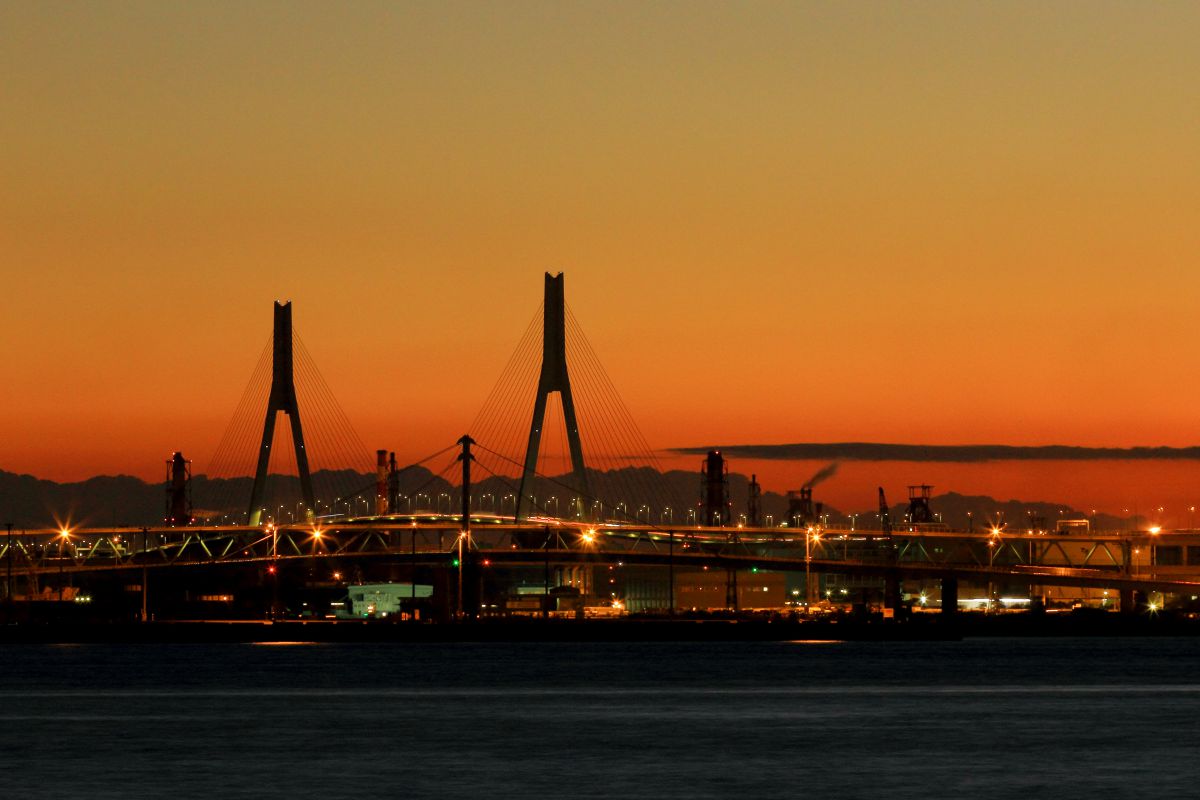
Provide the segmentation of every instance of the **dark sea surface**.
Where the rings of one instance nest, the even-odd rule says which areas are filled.
[[[435,797],[1192,798],[1200,796],[1200,638],[978,639],[961,642],[581,644],[0,645],[0,798],[360,798]]]

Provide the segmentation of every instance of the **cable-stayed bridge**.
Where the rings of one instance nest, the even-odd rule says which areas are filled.
[[[1032,599],[1046,586],[1110,589],[1122,609],[1131,609],[1134,591],[1200,595],[1200,583],[1158,565],[1152,555],[1169,535],[1012,533],[996,529],[978,533],[915,525],[869,531],[816,525],[799,528],[734,525],[719,466],[706,475],[706,499],[695,503],[671,485],[565,301],[563,275],[546,275],[543,300],[466,436],[403,469],[383,450],[372,455],[359,438],[293,327],[291,304],[275,304],[273,331],[206,473],[221,479],[230,496],[207,499],[210,508],[191,509],[187,463],[178,455],[169,465],[165,525],[145,528],[84,528],[17,532],[0,541],[0,563],[7,565],[7,595],[14,596],[14,580],[27,581],[27,594],[85,575],[140,570],[143,593],[151,571],[269,569],[269,575],[343,575],[354,569],[407,575],[414,586],[419,569],[457,587],[444,601],[462,616],[478,616],[506,570],[528,584],[540,569],[547,594],[569,571],[571,581],[599,594],[592,571],[629,566],[657,568],[668,585],[663,611],[674,607],[676,571],[715,571],[725,576],[728,606],[738,605],[737,581],[760,572],[804,573],[808,602],[814,601],[812,576],[831,575],[882,584],[885,606],[899,608],[903,585],[937,584],[944,610],[957,609],[958,582],[1026,586]],[[1200,553],[1200,535],[1170,536],[1175,546]]]

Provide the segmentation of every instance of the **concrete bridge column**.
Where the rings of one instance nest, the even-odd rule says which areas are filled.
[[[1030,586],[1029,591],[1030,600],[1029,609],[1032,612],[1039,613],[1044,612],[1046,607],[1045,594],[1041,591],[1041,587]]]
[[[958,609],[958,582],[957,578],[951,577],[942,578],[941,585],[941,612],[943,616],[948,617],[955,615]]]
[[[902,598],[901,583],[899,575],[893,572],[886,577],[885,584],[884,607],[892,610],[897,615],[901,613]]]
[[[1130,614],[1134,613],[1136,609],[1134,595],[1134,589],[1127,587],[1119,589],[1119,610],[1121,614]]]

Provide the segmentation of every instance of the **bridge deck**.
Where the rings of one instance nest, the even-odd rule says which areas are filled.
[[[685,568],[757,569],[928,579],[954,577],[971,580],[1200,594],[1200,581],[1174,571],[1161,574],[1149,563],[1150,548],[1164,544],[1200,544],[1200,533],[1141,534],[989,533],[921,529],[895,531],[890,539],[878,530],[825,529],[811,534],[801,529],[658,527],[534,520],[517,524],[485,516],[472,521],[469,549],[489,564],[530,565],[549,563],[624,563]],[[315,524],[257,527],[243,526],[47,529],[0,536],[0,566],[11,558],[13,570],[22,574],[77,573],[133,569],[229,565],[279,560],[340,558],[387,558],[400,562],[441,563],[458,548],[460,519],[450,517],[344,519]]]

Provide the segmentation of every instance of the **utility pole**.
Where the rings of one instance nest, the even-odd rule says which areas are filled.
[[[272,537],[272,560],[270,565],[268,571],[272,579],[272,593],[270,613],[270,620],[273,624],[276,620],[279,594],[278,589],[279,580],[277,555],[278,534],[274,524],[270,524],[270,529]]]
[[[6,556],[7,577],[6,584],[6,621],[11,622],[13,603],[13,585],[12,562],[13,558],[12,545],[13,547],[12,535],[13,523],[9,522],[6,525],[7,533]]]
[[[675,531],[672,529],[669,533],[668,571],[669,607],[669,614],[673,616],[675,612],[675,600],[674,593],[675,589],[674,560]]]
[[[550,604],[550,593],[549,595],[550,583],[549,548],[550,544],[550,527],[546,524],[543,549],[544,559],[544,592],[542,604],[542,617],[544,620],[549,618]]]
[[[59,612],[61,615],[61,607],[64,597],[64,588],[65,544],[67,539],[67,535],[65,532],[60,535],[59,542],[59,585],[58,590]]]
[[[887,562],[889,569],[885,580],[884,607],[892,609],[893,615],[900,616],[901,593],[900,577],[897,561],[897,553],[894,540],[889,508],[883,488],[879,486],[878,491],[881,526],[887,549]],[[910,510],[918,512],[910,516],[920,516],[920,521],[930,522],[928,502],[928,486],[920,487],[910,487]],[[913,489],[921,489],[921,495],[913,495]]]
[[[461,528],[458,545],[459,557],[458,606],[463,619],[472,620],[478,616],[479,606],[479,578],[471,551],[470,532],[470,515],[471,463],[474,459],[470,448],[475,442],[470,436],[464,434],[457,442],[463,449],[457,459],[462,465],[462,489]]]
[[[148,569],[145,564],[148,541],[148,531],[146,527],[142,528],[142,554],[143,562],[141,588],[141,621],[144,623],[148,621]]]
[[[805,553],[805,582],[806,600],[805,615],[810,616],[812,612],[811,608],[814,598],[813,586],[811,579],[811,545],[815,535],[812,529],[807,529],[805,535],[806,548]]]

